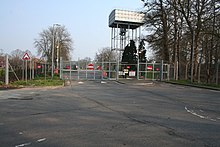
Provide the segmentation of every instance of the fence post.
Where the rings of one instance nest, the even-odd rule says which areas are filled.
[[[69,68],[70,72],[70,73],[69,77],[70,75],[69,79],[71,82],[72,78],[72,72],[71,74],[72,69],[71,60],[70,62],[70,70]]]
[[[22,80],[24,81],[25,68],[24,61],[23,59],[22,61]]]
[[[85,64],[86,68],[86,81],[88,78],[88,71],[87,66],[88,64],[86,60],[86,66]]]
[[[201,81],[201,76],[200,78],[201,74],[201,63],[199,63],[198,67],[199,65],[198,70],[198,83],[202,82]]]
[[[139,67],[139,63],[140,65],[139,60],[139,53],[138,51],[138,55],[137,68],[137,80],[139,80],[139,69],[140,71]]]
[[[185,80],[189,79],[188,78],[188,62],[185,67]]]
[[[80,72],[80,68],[79,61],[80,59],[78,57],[78,59],[77,66],[78,64],[77,73],[77,78],[79,81],[80,78],[80,74],[79,76]]]
[[[46,67],[47,61],[45,57],[45,61],[43,62],[45,62],[44,67],[44,72],[45,82],[46,80]]]
[[[109,74],[108,75],[110,81],[111,75],[111,64],[109,60]]]
[[[62,79],[62,78],[63,66],[62,68],[63,64],[62,66],[63,61],[61,56],[60,59],[60,69],[59,67],[60,71],[60,79]]]
[[[94,70],[93,68],[94,74],[94,81],[96,78],[96,72],[95,71],[96,67],[96,63],[95,60],[93,66]]]
[[[32,80],[32,61],[33,59],[31,57],[30,62],[29,68],[30,68],[29,70],[30,74],[29,72],[30,80]]]
[[[119,79],[119,65],[120,67],[119,62],[119,58],[121,57],[118,57],[117,62],[116,77],[117,82]],[[118,56],[120,56],[119,54]]]
[[[219,66],[220,60],[219,58],[217,62],[216,73],[216,85],[218,85],[219,73]]]
[[[9,83],[9,68],[8,55],[6,55],[6,60],[5,58],[6,62],[5,73],[5,84],[8,85]]]
[[[101,80],[103,80],[103,76],[104,66],[103,60],[102,59],[101,71],[102,71],[101,76]]]
[[[170,64],[168,64],[167,67],[167,79],[169,82],[170,78]]]
[[[156,62],[154,60],[153,64],[152,75],[152,79],[155,80],[155,71],[154,73],[155,64]]]
[[[176,80],[180,79],[179,78],[179,62],[177,60],[176,65]]]
[[[35,63],[33,59],[32,61],[32,79],[34,79],[35,67]]]
[[[160,81],[164,80],[163,79],[163,60],[161,60],[161,64],[160,73]]]

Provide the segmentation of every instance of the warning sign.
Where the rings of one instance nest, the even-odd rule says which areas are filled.
[[[29,57],[28,53],[25,53],[22,59],[25,60],[30,60],[30,55]]]

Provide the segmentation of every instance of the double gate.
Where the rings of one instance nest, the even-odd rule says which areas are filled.
[[[77,61],[62,61],[60,65],[60,78],[66,80],[64,79],[75,80],[108,80],[129,79],[141,79],[145,80],[149,79],[154,80],[169,80],[170,70],[169,71],[170,67],[169,64],[157,63],[147,63],[129,64],[113,62],[95,62],[89,63]]]
[[[98,63],[100,62],[88,63],[82,63],[74,61],[63,61],[60,66],[60,77],[61,79],[80,80],[116,80],[116,71],[117,66],[116,62],[106,62]]]

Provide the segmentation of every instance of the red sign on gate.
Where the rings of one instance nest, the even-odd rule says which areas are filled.
[[[153,70],[153,67],[149,65],[148,67],[147,65],[147,70]]]

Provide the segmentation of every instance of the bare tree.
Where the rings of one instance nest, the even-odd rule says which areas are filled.
[[[219,50],[219,34],[220,26],[219,28],[220,16],[220,0],[164,0],[166,1],[158,0],[141,0],[144,4],[146,15],[146,28],[151,31],[147,37],[147,40],[150,46],[155,52],[158,59],[169,60],[170,62],[175,64],[174,69],[176,78],[178,74],[187,73],[189,69],[186,66],[185,71],[181,70],[182,73],[180,73],[180,67],[183,68],[185,63],[187,65],[191,62],[191,80],[195,81],[199,81],[201,64],[206,65],[206,66],[203,70],[207,72],[206,75],[207,82],[213,81],[213,79],[217,79],[218,68]],[[177,74],[177,67],[179,72]]]
[[[69,60],[71,58],[70,53],[73,50],[72,45],[73,42],[71,36],[67,30],[65,26],[56,27],[52,27],[52,26],[47,29],[39,33],[39,38],[37,39],[35,39],[34,44],[38,51],[38,55],[41,55],[41,57],[46,57],[48,61],[52,61],[52,51],[54,46],[54,60],[55,62],[57,58],[59,61],[59,57],[61,57],[65,60]]]
[[[4,54],[3,49],[0,49],[0,56],[3,56]]]
[[[199,43],[201,39],[201,34],[204,27],[205,22],[210,18],[212,4],[211,6],[211,0],[199,0],[201,1],[195,0],[190,0],[182,1],[184,0],[179,0],[177,1],[168,1],[170,5],[172,5],[174,9],[181,13],[183,17],[185,20],[187,28],[190,33],[189,37],[191,38],[191,53],[190,51],[191,57],[191,61],[193,61],[191,68],[192,68],[193,74],[192,80],[194,81],[196,79],[198,72],[199,52],[199,48],[200,44]]]
[[[78,65],[80,69],[86,69],[88,65],[88,64],[92,62],[91,58],[87,57],[83,58],[85,59],[81,59],[78,61]]]
[[[103,62],[104,61],[105,62],[116,61],[117,55],[116,53],[112,51],[109,47],[106,47],[100,50],[96,53],[95,60],[99,62]]]
[[[147,29],[152,33],[148,35],[146,39],[148,42],[150,46],[156,53],[158,60],[162,60],[162,59],[169,63],[170,61],[170,47],[169,43],[170,37],[169,35],[171,22],[169,21],[170,13],[170,9],[169,5],[162,0],[156,0],[154,1],[146,1],[144,7],[145,5],[146,22],[145,24],[147,28]]]
[[[19,49],[15,49],[17,50],[14,50],[11,52],[10,61],[11,66],[15,69],[13,70],[20,69],[21,69],[23,65],[23,63],[22,58],[25,52]]]

